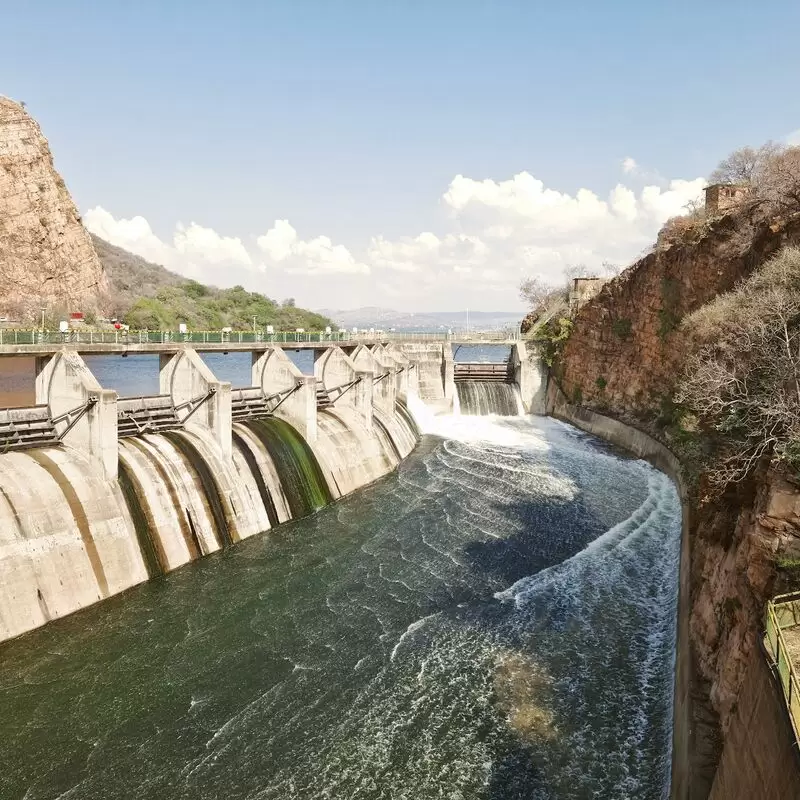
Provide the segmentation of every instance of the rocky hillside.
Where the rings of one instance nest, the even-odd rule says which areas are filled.
[[[279,330],[293,330],[298,327],[317,332],[333,324],[327,317],[286,303],[280,304],[260,293],[247,291],[243,287],[221,288],[205,285],[186,278],[148,261],[93,235],[92,240],[108,279],[108,308],[110,314],[125,321],[133,328],[163,329],[174,330],[182,321],[195,330],[217,330],[226,326],[242,330],[252,330],[254,316],[258,325],[273,325]]]
[[[98,311],[105,293],[106,281],[102,267],[63,180],[55,170],[49,146],[37,123],[29,116],[21,105],[0,96],[0,279],[3,289],[0,299],[0,315],[29,321],[37,317],[41,308],[46,306],[61,313],[75,310]]]

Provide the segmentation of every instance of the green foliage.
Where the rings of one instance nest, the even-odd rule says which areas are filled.
[[[581,386],[577,386],[573,388],[572,396],[572,400],[573,404],[578,405],[582,404],[583,400],[583,395]]]
[[[218,330],[223,327],[230,327],[236,330],[252,330],[254,322],[259,329],[272,324],[277,330],[292,330],[300,326],[310,331],[323,329],[332,323],[327,318],[309,311],[291,306],[280,306],[265,296],[237,286],[227,289],[218,289],[202,285],[195,281],[187,281],[181,284],[165,286],[158,289],[155,297],[138,298],[124,316],[125,322],[133,328],[175,330],[182,321],[193,330]]]
[[[616,319],[612,324],[612,332],[620,339],[625,340],[630,337],[632,324],[630,319],[624,318]]]
[[[562,317],[557,319],[551,319],[537,328],[532,340],[538,344],[544,360],[547,365],[552,367],[562,349],[564,344],[571,334],[573,324],[571,320]]]
[[[229,326],[236,330],[253,330],[254,318],[258,329],[271,324],[278,330],[293,330],[298,327],[317,332],[332,324],[327,318],[295,306],[291,298],[282,306],[263,294],[248,291],[241,286],[221,289],[190,280],[93,236],[93,244],[109,278],[109,293],[104,305],[109,314],[124,321],[133,328],[176,330],[180,323],[186,323],[190,330],[216,330]]]
[[[595,382],[597,387],[599,391],[604,391],[607,386],[607,380],[602,376],[598,376]]]

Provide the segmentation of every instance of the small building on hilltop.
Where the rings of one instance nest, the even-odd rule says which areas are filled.
[[[718,183],[707,186],[704,190],[705,194],[705,209],[710,214],[715,214],[723,212],[741,203],[750,194],[750,187],[744,184],[721,183]]]
[[[569,296],[569,309],[570,317],[575,317],[580,308],[599,293],[603,286],[608,282],[608,278],[592,277],[581,277],[573,279],[572,285]]]

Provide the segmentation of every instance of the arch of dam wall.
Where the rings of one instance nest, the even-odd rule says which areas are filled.
[[[0,640],[8,639],[277,525],[306,514],[392,471],[413,449],[420,435],[406,405],[407,394],[418,390],[417,361],[408,354],[376,346],[347,352],[335,346],[317,352],[313,376],[304,376],[278,346],[253,350],[251,386],[234,388],[218,379],[196,352],[188,347],[160,355],[159,396],[118,399],[116,392],[102,388],[77,351],[65,349],[36,359],[36,407],[6,412],[5,443],[0,449]]]

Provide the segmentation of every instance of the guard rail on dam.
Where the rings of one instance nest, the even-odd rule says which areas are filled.
[[[0,411],[0,640],[10,638],[288,520],[303,516],[391,471],[413,449],[419,435],[405,402],[412,391],[441,411],[451,409],[456,391],[451,343],[426,341],[374,343],[315,344],[313,375],[303,375],[278,344],[242,343],[251,353],[251,385],[235,388],[216,377],[195,349],[179,342],[159,351],[159,393],[151,396],[121,398],[101,386],[73,344],[36,354],[34,407]],[[543,381],[537,356],[515,343],[508,366],[529,410],[543,411]]]
[[[83,353],[144,352],[170,351],[183,346],[191,346],[200,351],[252,350],[254,346],[290,346],[294,348],[324,348],[336,344],[353,348],[358,345],[417,343],[512,344],[520,339],[517,331],[489,331],[424,333],[371,331],[358,333],[341,330],[329,332],[286,332],[268,333],[260,331],[199,331],[183,333],[171,331],[82,331],[77,329],[64,332],[41,330],[0,329],[0,355],[34,355],[52,352],[66,346]]]

